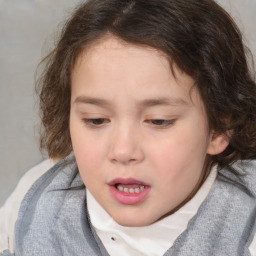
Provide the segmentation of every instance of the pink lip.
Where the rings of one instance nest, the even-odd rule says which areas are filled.
[[[131,178],[123,179],[125,178],[118,178],[109,182],[108,184],[110,187],[111,194],[113,195],[113,196],[119,203],[127,205],[133,205],[138,204],[144,201],[149,193],[151,188],[149,185],[141,181]],[[145,186],[144,190],[138,193],[126,193],[118,190],[117,187],[118,184],[123,185],[136,185]]]
[[[117,178],[113,180],[108,183],[108,185],[113,186],[117,184],[121,184],[126,185],[131,184],[140,185],[149,186],[149,185],[141,181],[131,178]]]

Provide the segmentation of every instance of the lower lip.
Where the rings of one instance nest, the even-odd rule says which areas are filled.
[[[110,190],[112,194],[117,201],[122,204],[129,205],[135,205],[140,203],[144,201],[149,193],[150,191],[150,187],[145,187],[144,190],[139,193],[127,193],[119,191],[115,186],[110,186]]]

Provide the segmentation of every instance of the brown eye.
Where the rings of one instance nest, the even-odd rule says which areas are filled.
[[[100,126],[105,124],[109,122],[109,120],[104,118],[96,118],[92,119],[83,119],[83,122],[88,125],[95,126]]]
[[[151,119],[153,120],[148,120],[148,123],[151,123],[153,125],[159,127],[157,126],[162,127],[167,127],[173,124],[175,121],[174,119],[170,120],[160,119]]]

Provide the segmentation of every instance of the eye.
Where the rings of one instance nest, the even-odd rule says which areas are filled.
[[[175,120],[175,119],[168,120],[164,119],[149,119],[151,120],[147,120],[147,124],[148,123],[156,127],[162,128],[166,128],[174,124]]]
[[[105,118],[97,118],[85,119],[87,118],[83,119],[83,121],[86,125],[95,126],[93,127],[98,127],[110,122],[111,121]]]

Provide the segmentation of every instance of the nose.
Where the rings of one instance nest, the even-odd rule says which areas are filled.
[[[113,132],[113,135],[111,141],[111,147],[109,153],[109,157],[111,162],[120,164],[125,165],[135,164],[141,162],[144,158],[143,143],[138,131],[135,129],[131,127],[130,128],[126,126],[126,127],[122,128],[120,127]]]

